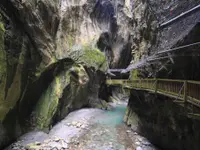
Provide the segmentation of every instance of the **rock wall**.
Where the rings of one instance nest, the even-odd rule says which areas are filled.
[[[133,13],[133,1],[127,0],[117,0],[113,1],[109,0],[45,0],[1,0],[0,5],[0,84],[1,89],[0,94],[0,132],[0,148],[7,144],[23,133],[33,129],[48,129],[58,121],[66,116],[69,112],[79,108],[87,106],[92,107],[92,106],[105,107],[106,103],[102,99],[108,100],[107,95],[103,92],[107,91],[105,87],[105,73],[108,68],[123,68],[127,67],[131,60],[131,51],[133,46],[135,21]]]
[[[135,129],[135,126],[138,126],[138,131],[150,140],[154,144],[161,148],[166,149],[187,150],[191,149],[198,150],[200,145],[199,141],[200,135],[198,131],[199,129],[200,121],[193,118],[188,118],[186,109],[173,102],[173,99],[166,97],[145,92],[140,91],[136,91],[132,90],[129,101],[127,114],[124,120],[129,124],[127,125],[132,125],[132,128]],[[200,112],[197,109],[196,112]]]
[[[156,54],[161,51],[168,50],[171,48],[177,47],[193,43],[198,42],[199,36],[199,23],[198,23],[200,19],[198,10],[185,16],[164,27],[160,27],[160,25],[188,10],[199,4],[200,1],[191,0],[189,1],[182,0],[168,1],[168,2],[160,0],[161,1],[141,1],[139,0],[134,3],[138,4],[138,8],[141,12],[135,12],[142,21],[137,21],[137,24],[135,30],[139,37],[136,43],[136,49],[132,49],[132,64],[136,63],[139,68],[137,70],[132,71],[131,78],[142,77],[144,78],[149,77],[170,78],[189,79],[194,80],[199,78],[195,71],[198,67],[197,63],[198,61],[198,54],[197,50],[198,46],[190,47],[168,53]],[[192,69],[186,65],[189,64],[189,66],[193,65],[195,69]],[[151,56],[155,57],[151,57],[151,61],[145,61]],[[185,70],[190,69],[190,74]],[[186,61],[180,61],[182,60],[186,60],[189,63],[185,64]],[[146,28],[142,27],[146,24]],[[179,70],[178,72],[175,70]]]
[[[185,38],[191,31],[198,21],[198,12],[187,21],[183,20],[185,27],[180,30],[175,30],[180,26],[180,22],[161,31],[156,30],[160,23],[169,18],[174,16],[180,12],[179,10],[185,10],[190,8],[199,2],[194,0],[188,2],[192,5],[187,5],[186,1],[175,0],[167,3],[162,0],[156,2],[144,0],[53,0],[1,0],[0,5],[0,84],[1,89],[0,94],[0,137],[0,148],[23,133],[32,129],[49,129],[55,123],[67,115],[71,111],[86,106],[94,106],[105,105],[101,98],[108,100],[106,94],[100,92],[111,92],[105,88],[105,73],[108,68],[125,68],[129,65],[131,60],[135,63],[150,55],[161,48],[170,48],[182,44],[181,41],[189,42]],[[145,69],[133,71],[131,78],[137,78],[139,75],[144,77],[151,76],[156,76],[163,77],[167,72],[156,73],[166,62],[159,62],[158,65],[149,66]],[[176,40],[175,44],[171,42],[170,38],[173,34],[181,38],[171,38]],[[193,71],[198,67],[198,62]],[[172,77],[177,75],[175,71]],[[190,21],[194,21],[191,26]]]
[[[200,74],[195,70],[199,70],[199,51],[198,53],[199,46],[188,47],[183,49],[158,55],[158,52],[185,45],[197,42],[199,41],[199,11],[194,12],[174,22],[163,28],[160,27],[161,24],[186,11],[199,4],[200,1],[190,0],[188,1],[182,0],[162,1],[164,0],[152,1],[148,1],[134,0],[134,11],[136,22],[134,30],[136,34],[135,46],[132,51],[132,64],[130,67],[138,66],[139,67],[131,72],[130,79],[147,78],[165,78],[176,79],[199,80]],[[150,94],[151,93],[132,90],[125,118],[125,122],[129,125],[132,125],[133,129],[137,126],[141,133],[147,137],[156,145],[164,149],[199,149],[199,142],[200,135],[198,131],[199,121],[193,118],[188,118],[187,113],[188,110],[192,111],[191,107],[186,110],[171,101],[173,100],[165,96]],[[156,56],[154,61],[145,61],[151,56]],[[199,110],[193,109],[198,113]]]

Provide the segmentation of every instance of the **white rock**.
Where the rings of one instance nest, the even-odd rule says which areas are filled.
[[[138,137],[138,139],[141,143],[143,140],[143,138],[142,137]]]
[[[54,140],[55,142],[59,142],[61,140],[59,138],[55,138]]]
[[[81,123],[77,123],[76,126],[78,128],[79,128],[83,125]]]
[[[151,145],[151,143],[147,141],[143,141],[142,144],[148,146],[146,145]]]
[[[73,121],[72,124],[74,126],[76,126],[77,122]]]
[[[35,145],[41,145],[41,142],[35,142]]]
[[[136,150],[144,150],[140,147],[137,147]]]
[[[129,133],[132,131],[128,130],[125,132]]]
[[[135,142],[136,145],[140,145],[142,143],[138,142]]]

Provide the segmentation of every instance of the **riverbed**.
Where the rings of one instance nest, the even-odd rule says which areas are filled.
[[[123,118],[125,114],[126,108],[126,103],[111,103],[111,109],[109,110],[91,109],[93,108],[82,109],[71,113],[63,120],[57,124],[47,133],[40,131],[35,131],[28,133],[21,137],[18,141],[6,149],[9,150],[34,149],[39,150],[39,149],[46,150],[65,150],[63,149],[70,150],[157,150],[145,137],[140,136],[137,132],[133,131],[123,122]]]

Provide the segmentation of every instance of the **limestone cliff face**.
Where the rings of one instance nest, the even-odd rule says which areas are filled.
[[[149,139],[154,144],[155,144],[161,148],[171,149],[184,150],[190,150],[188,149],[198,150],[200,145],[199,141],[200,135],[198,129],[200,124],[199,120],[192,118],[187,117],[185,109],[179,105],[173,102],[173,99],[161,95],[157,95],[141,91],[131,91],[131,95],[129,101],[127,115],[128,116],[124,118],[128,125],[132,126],[135,130],[135,125],[138,124],[138,131]],[[196,111],[194,107],[195,112],[199,112],[198,109]]]
[[[133,1],[128,0],[124,1],[98,0],[99,1],[91,0],[1,0],[0,5],[0,83],[1,90],[0,95],[0,148],[23,133],[35,128],[46,129],[64,117],[71,111],[86,106],[96,106],[100,107],[99,102],[100,90],[104,84],[105,78],[105,73],[108,68],[124,68],[131,62],[131,52],[134,36],[135,17],[133,14]],[[105,104],[103,100],[100,104]]]
[[[175,51],[171,53],[166,53],[157,55],[158,52],[170,49],[176,47],[193,43],[198,42],[199,34],[199,11],[194,12],[164,27],[160,27],[161,24],[175,17],[199,4],[199,0],[196,1],[192,0],[188,1],[182,0],[176,0],[165,2],[161,0],[157,1],[146,1],[136,0],[134,4],[136,17],[141,18],[136,20],[135,32],[138,38],[132,43],[135,43],[135,47],[132,51],[132,57],[133,55],[132,63],[146,61],[149,56],[156,56],[152,59],[166,57],[168,57],[163,59],[157,59],[157,61],[149,61],[141,65],[138,63],[139,69],[132,72],[132,78],[135,78],[136,74],[141,77],[180,78],[178,79],[182,78],[194,80],[194,78],[199,79],[199,74],[195,73],[195,70],[199,68],[196,62],[199,62],[197,58],[193,57],[191,62],[190,55],[199,55],[193,51],[195,51],[197,47],[191,47],[187,49],[183,49],[180,51]],[[182,58],[178,57],[174,57],[174,55],[183,56]],[[194,68],[189,67],[193,63]],[[181,61],[183,57],[186,61]],[[187,70],[183,68],[188,68],[190,71]],[[175,70],[179,69],[179,73]]]
[[[75,45],[95,45],[97,44],[101,51],[107,52],[111,58],[111,66],[117,67],[121,67],[120,64],[121,53],[130,54],[131,38],[134,32],[132,30],[133,17],[132,13],[133,9],[131,0],[123,1],[110,1],[100,0],[96,1],[92,0],[68,0],[70,1],[65,0],[49,1],[45,0],[33,1],[25,0],[27,1],[5,1],[1,2],[5,8],[7,10],[20,22],[25,31],[40,54],[41,58],[40,67],[42,68],[51,63],[57,60],[60,60],[68,56],[70,49]],[[126,65],[130,62],[126,61],[121,63],[122,66]],[[8,10],[12,8],[12,12]]]
[[[162,51],[197,42],[199,42],[200,34],[199,22],[200,18],[199,11],[194,12],[164,27],[160,27],[161,24],[186,11],[199,4],[200,0],[191,0],[187,1],[183,0],[179,0],[165,1],[161,0],[155,1],[151,0],[149,1],[135,0],[134,11],[136,22],[134,29],[136,38],[133,42],[134,46],[132,52],[132,63],[139,66],[139,68],[131,71],[130,79],[143,78],[166,78],[175,79],[196,80],[200,80],[199,67],[200,63],[199,56],[199,46],[188,47],[183,49],[171,52],[159,54],[158,53]],[[199,120],[188,118],[186,110],[173,103],[173,99],[159,95],[149,93],[136,90],[132,90],[125,118],[125,120],[129,126],[135,127],[136,121],[141,132],[155,144],[167,149],[199,149],[199,140],[200,136],[199,131],[197,134],[199,124]],[[149,56],[153,56],[154,61],[147,61]],[[194,108],[197,113],[198,111]]]

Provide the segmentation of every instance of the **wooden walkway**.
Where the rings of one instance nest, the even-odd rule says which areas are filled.
[[[119,85],[125,88],[139,90],[147,91],[163,95],[170,97],[174,99],[174,102],[178,103],[183,106],[187,103],[194,105],[200,108],[200,81],[191,81],[181,80],[161,79],[141,79],[139,80],[108,80],[106,81],[107,85]]]

